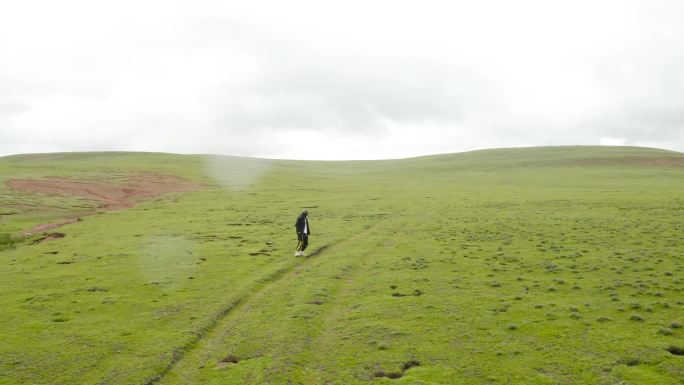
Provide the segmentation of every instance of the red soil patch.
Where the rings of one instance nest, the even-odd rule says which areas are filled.
[[[76,196],[102,202],[102,208],[114,210],[132,207],[135,203],[169,193],[193,191],[203,186],[177,177],[162,175],[143,175],[131,178],[125,185],[53,179],[45,180],[11,180],[6,183],[10,188],[21,189],[44,193]]]
[[[118,184],[76,181],[65,179],[55,179],[37,180],[19,179],[6,181],[9,188],[25,190],[42,193],[75,196],[101,202],[101,208],[108,210],[116,210],[129,208],[140,202],[170,193],[187,192],[199,189],[204,186],[175,176],[152,174],[133,176],[124,184]],[[79,218],[72,218],[61,222],[39,225],[25,232],[24,235],[31,235],[68,224],[77,222]]]

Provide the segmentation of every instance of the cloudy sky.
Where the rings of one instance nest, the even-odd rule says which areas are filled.
[[[128,150],[226,154],[295,159],[367,159],[390,158],[498,147],[587,144],[652,146],[684,152],[684,0],[607,0],[353,1],[168,1],[23,1],[0,0],[0,155],[30,152]]]

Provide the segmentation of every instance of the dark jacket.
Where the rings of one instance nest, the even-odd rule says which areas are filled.
[[[298,233],[302,233],[304,231],[305,223],[306,225],[307,231],[307,235],[311,234],[310,233],[310,227],[308,222],[308,218],[304,214],[300,214],[296,221],[295,226],[297,234]]]

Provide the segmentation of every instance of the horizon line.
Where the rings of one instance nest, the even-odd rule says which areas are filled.
[[[254,159],[276,161],[299,161],[322,162],[350,162],[404,160],[430,157],[462,154],[485,151],[506,150],[515,150],[551,148],[576,148],[580,147],[587,148],[610,148],[641,149],[656,150],[675,153],[684,155],[684,152],[664,148],[643,146],[621,145],[605,145],[598,144],[594,145],[561,145],[527,146],[499,147],[483,148],[454,152],[434,153],[401,157],[350,159],[315,159],[285,158],[262,156],[236,155],[232,154],[206,153],[182,152],[152,151],[128,150],[99,150],[77,151],[58,151],[38,152],[16,153],[0,155],[0,159],[18,156],[27,156],[67,154],[156,154],[171,155],[194,156],[219,156],[239,158]]]

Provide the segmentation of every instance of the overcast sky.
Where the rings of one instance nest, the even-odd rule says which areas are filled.
[[[391,1],[140,1],[63,1],[0,0],[0,155],[31,152],[121,150],[209,153],[296,159],[378,159],[455,152],[484,148],[547,145],[638,145],[684,151],[684,1],[643,0]]]

